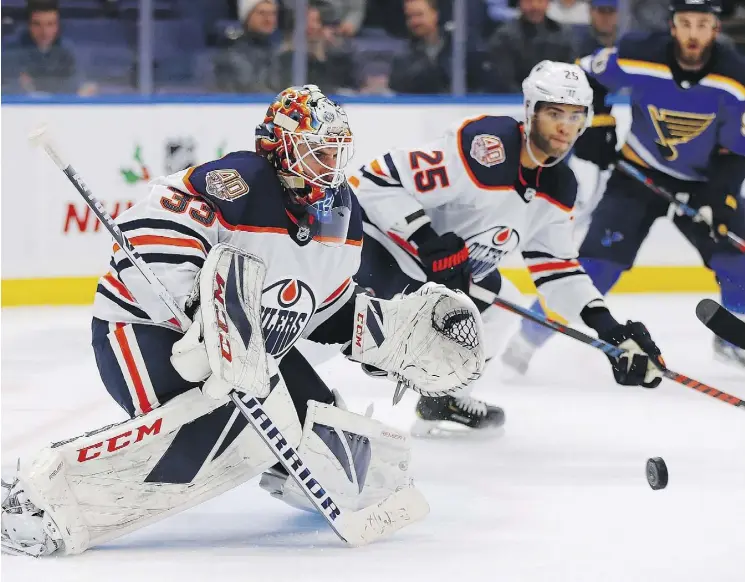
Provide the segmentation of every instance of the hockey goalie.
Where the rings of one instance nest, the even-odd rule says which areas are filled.
[[[228,395],[242,395],[240,402],[256,401],[343,511],[358,511],[405,489],[412,504],[391,515],[391,532],[425,517],[429,507],[409,477],[410,446],[406,435],[374,419],[347,411],[338,391],[329,389],[294,346],[299,337],[326,344],[341,344],[346,357],[389,376],[396,383],[430,396],[456,394],[480,375],[484,367],[483,332],[479,313],[469,296],[434,283],[394,300],[375,299],[361,292],[352,279],[360,264],[362,233],[361,210],[343,175],[353,142],[345,112],[313,85],[290,88],[279,94],[256,129],[256,152],[241,151],[154,181],[150,195],[118,218],[120,230],[194,323],[185,331],[160,301],[124,250],[115,243],[108,273],[98,282],[91,339],[103,385],[131,419],[44,448],[35,456],[19,459],[17,474],[3,479],[2,551],[34,556],[77,554],[203,502],[262,474],[261,486],[274,496],[298,508],[313,510],[300,484],[292,480]]]

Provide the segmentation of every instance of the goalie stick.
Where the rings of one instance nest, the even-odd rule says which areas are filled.
[[[593,337],[573,328],[562,324],[514,303],[501,298],[491,291],[472,283],[469,292],[471,296],[484,302],[496,305],[530,320],[540,325],[551,329],[602,351],[607,355],[618,358],[625,354],[625,350],[597,338]],[[673,371],[667,368],[662,361],[653,361],[666,378],[731,405],[745,410],[745,402],[739,398],[721,391],[713,387]]]
[[[726,341],[745,350],[745,322],[715,301],[707,298],[700,301],[696,308],[696,314],[699,320],[709,329],[718,336]]]
[[[647,176],[632,165],[622,159],[616,166],[626,174],[642,183],[654,193],[668,201],[685,215],[693,219],[700,215],[697,210],[679,200],[671,193],[662,187],[656,184]],[[745,240],[728,230],[726,237],[729,242],[742,253],[745,253]]]
[[[376,503],[356,511],[344,510],[338,507],[324,487],[314,478],[310,469],[283,436],[256,398],[250,396],[242,400],[241,395],[234,390],[229,395],[232,401],[295,482],[341,540],[352,546],[360,546],[387,536],[407,525],[424,517],[429,511],[429,506],[420,492],[413,487],[401,489]],[[30,134],[29,140],[35,145],[43,149],[59,169],[63,172],[146,280],[153,291],[167,307],[184,331],[189,328],[192,322],[119,228],[72,166],[64,160],[43,127]]]

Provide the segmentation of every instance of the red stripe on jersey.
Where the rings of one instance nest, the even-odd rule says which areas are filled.
[[[537,192],[536,197],[543,199],[552,204],[556,206],[562,210],[566,212],[571,212],[572,208],[565,205],[561,203],[547,194],[543,192]]]
[[[117,279],[112,273],[107,273],[104,278],[120,295],[126,299],[131,302],[135,302],[134,298],[129,292],[124,284]]]
[[[335,291],[324,300],[323,304],[329,303],[333,301],[341,295],[348,287],[352,278],[347,278]]]
[[[554,270],[560,270],[572,267],[575,268],[580,268],[580,263],[575,260],[568,260],[570,261],[548,262],[528,266],[529,273],[536,273]]]
[[[123,355],[129,373],[133,382],[138,400],[140,409],[143,413],[147,413],[151,411],[152,407],[147,397],[141,376],[135,362],[126,336],[123,328],[118,328],[114,333]]]
[[[397,245],[401,247],[409,253],[414,256],[418,256],[418,251],[411,243],[392,232],[388,230],[387,234]]]

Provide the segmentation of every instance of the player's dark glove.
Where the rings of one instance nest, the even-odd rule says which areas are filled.
[[[606,169],[617,160],[618,154],[616,150],[617,146],[617,142],[616,129],[615,125],[606,125],[608,126],[592,127],[588,128],[579,138],[575,144],[573,152],[575,156],[588,161],[596,165],[602,170]]]
[[[698,216],[693,219],[696,222],[702,223],[708,227],[710,236],[716,241],[726,237],[730,227],[736,216],[738,207],[737,198],[731,194],[723,195],[712,194],[710,197],[715,199],[712,203],[699,207]]]
[[[442,284],[451,289],[460,290],[468,294],[470,284],[470,268],[468,260],[469,254],[465,241],[454,233],[450,232],[440,236],[429,238],[418,245],[418,255],[428,280],[434,282]]]
[[[653,360],[662,362],[661,353],[659,349],[652,339],[646,327],[640,322],[627,321],[626,325],[620,324],[599,333],[600,339],[627,351],[627,355],[617,358],[609,357],[616,382],[622,385],[638,385],[648,388],[656,388],[662,380],[662,372],[654,365]]]

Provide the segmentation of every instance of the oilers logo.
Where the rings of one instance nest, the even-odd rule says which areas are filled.
[[[308,285],[302,281],[295,279],[282,279],[265,288],[262,295],[261,322],[267,353],[275,357],[282,357],[300,337],[316,309],[316,301],[313,293]]]
[[[520,239],[519,233],[511,227],[499,226],[468,238],[466,242],[469,250],[469,261],[473,279],[477,282],[482,279],[497,267],[502,258],[518,248]]]

